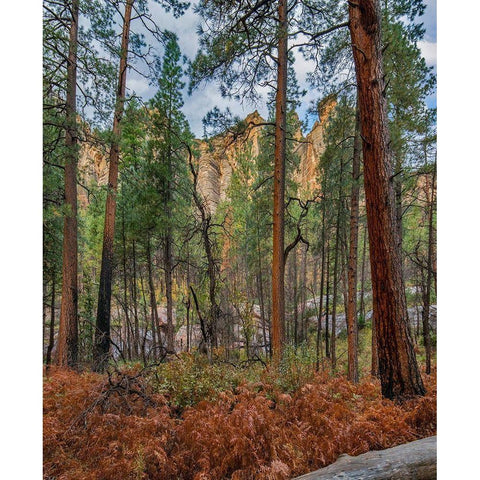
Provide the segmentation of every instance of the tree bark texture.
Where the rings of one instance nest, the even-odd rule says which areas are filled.
[[[321,270],[320,291],[320,295],[318,317],[317,329],[316,338],[316,370],[318,373],[320,364],[321,342],[321,324],[323,305],[324,284],[325,278],[325,208],[326,210],[324,201],[322,204],[322,222],[321,245]]]
[[[369,237],[374,311],[378,350],[379,368],[383,397],[399,399],[425,394],[425,390],[419,373],[409,329],[406,301],[395,209],[395,200],[392,182],[392,174],[390,140],[386,112],[385,89],[380,38],[380,9],[378,0],[366,0],[360,3],[349,3],[349,23],[356,73],[363,145],[364,171],[364,179]]]
[[[332,320],[331,330],[331,361],[332,369],[336,370],[336,315],[338,295],[338,289],[339,277],[338,279],[339,256],[341,228],[342,193],[343,175],[343,159],[340,162],[340,174],[338,191],[337,214],[335,230],[334,264],[333,271],[333,284],[332,307],[332,315],[331,322]]]
[[[430,309],[431,286],[432,280],[433,246],[434,242],[433,233],[433,218],[434,206],[435,190],[436,170],[435,168],[432,177],[429,204],[429,209],[428,213],[429,217],[428,236],[428,245],[426,277],[426,287],[424,292],[422,318],[424,343],[426,354],[426,373],[431,374],[431,353],[430,322],[429,323]],[[429,193],[427,188],[427,198]]]
[[[293,480],[335,480],[339,479],[348,480],[435,480],[437,475],[436,435],[406,444],[379,451],[372,451],[353,457],[345,454],[340,456],[335,463],[314,472],[298,477]]]
[[[360,117],[357,105],[353,157],[352,179],[351,196],[350,221],[350,235],[348,265],[348,287],[347,320],[348,352],[348,379],[356,384],[359,380],[358,363],[358,336],[357,313],[357,262],[358,240],[359,199],[360,158],[361,147],[360,128]]]
[[[112,135],[113,140],[110,147],[108,189],[107,194],[100,279],[97,313],[94,355],[94,370],[103,372],[108,358],[110,346],[110,316],[112,283],[113,251],[116,205],[116,198],[118,182],[119,153],[120,147],[121,121],[123,116],[126,86],[126,80],[128,49],[131,16],[134,0],[128,0],[125,7],[121,46],[121,54],[119,68],[119,77],[116,96],[116,104],[114,116]]]
[[[285,308],[284,285],[285,268],[284,247],[285,179],[286,135],[286,122],[287,104],[286,100],[287,90],[287,64],[288,60],[287,51],[288,46],[287,25],[287,0],[279,0],[278,5],[279,30],[278,41],[278,60],[275,127],[274,179],[273,220],[273,248],[272,271],[272,333],[271,337],[273,358],[274,363],[278,364],[281,358],[285,341]]]
[[[329,319],[330,293],[330,248],[329,241],[327,241],[326,250],[327,250],[326,255],[327,255],[326,266],[326,295],[325,318],[325,354],[326,358],[330,358],[330,342]]]
[[[52,276],[52,286],[50,308],[50,315],[49,338],[49,342],[47,347],[46,358],[46,364],[47,366],[51,364],[51,356],[54,344],[55,317],[55,302],[56,290],[55,285],[56,287],[55,276],[55,269],[53,269]]]
[[[59,334],[56,355],[56,364],[63,366],[75,367],[78,360],[78,287],[77,274],[78,270],[77,221],[77,174],[78,148],[76,118],[77,45],[78,41],[78,30],[79,0],[73,0],[71,7],[72,14],[69,38],[69,51],[67,65],[66,121],[66,136],[65,140],[66,150],[65,173],[65,212],[63,232],[62,285]]]
[[[167,309],[167,325],[166,344],[168,353],[175,353],[175,342],[174,344],[175,334],[173,320],[173,281],[172,277],[173,271],[172,244],[173,243],[170,229],[169,227],[164,239],[164,258],[165,278]]]
[[[153,276],[151,246],[151,241],[150,236],[147,240],[147,247],[146,251],[147,255],[147,267],[149,290],[151,312],[152,334],[153,343],[154,351],[154,356],[156,359],[157,352],[154,348],[158,345],[161,345],[161,338],[160,325],[159,321],[157,304],[156,299],[154,281]]]

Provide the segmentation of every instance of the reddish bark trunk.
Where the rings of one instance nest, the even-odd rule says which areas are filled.
[[[56,293],[55,284],[56,286],[55,277],[55,268],[52,273],[52,287],[50,307],[50,315],[49,338],[49,342],[47,347],[46,358],[46,364],[48,367],[51,363],[51,356],[54,344],[55,317],[55,299]]]
[[[431,351],[430,324],[429,320],[430,312],[430,299],[431,293],[432,273],[433,245],[434,241],[433,236],[433,218],[434,204],[435,188],[436,170],[433,171],[431,189],[429,203],[429,218],[428,241],[427,266],[426,279],[426,285],[423,302],[423,319],[422,317],[424,342],[426,353],[426,373],[431,374]],[[428,197],[428,181],[427,183],[427,199]]]
[[[285,172],[286,142],[286,122],[287,104],[286,100],[287,88],[287,49],[288,45],[287,28],[287,0],[279,0],[278,4],[279,24],[278,49],[278,61],[275,130],[275,150],[273,216],[273,247],[272,270],[272,326],[271,339],[274,364],[278,364],[281,358],[285,341],[285,312],[284,281],[285,269],[284,246]]]
[[[348,379],[356,384],[359,380],[358,365],[358,337],[357,314],[357,261],[358,239],[359,199],[360,158],[361,141],[360,134],[360,121],[359,112],[357,107],[356,115],[355,134],[353,154],[352,184],[351,193],[350,226],[350,239],[348,263],[348,292],[347,315],[348,355]]]
[[[407,310],[395,209],[395,200],[392,182],[391,152],[384,91],[385,87],[380,42],[380,11],[378,0],[364,0],[362,3],[349,3],[349,22],[356,73],[363,143],[364,177],[369,237],[374,312],[378,351],[379,369],[383,397],[400,399],[425,394],[425,389],[419,373],[408,325]]]
[[[77,166],[78,154],[76,116],[76,88],[77,66],[77,49],[79,1],[74,0],[71,7],[72,17],[69,41],[69,51],[67,69],[66,127],[65,196],[65,205],[66,211],[64,219],[63,238],[62,288],[60,318],[58,341],[55,361],[57,365],[75,367],[78,360],[78,291],[77,273],[78,269],[77,248]]]
[[[119,76],[116,99],[116,106],[114,116],[109,162],[109,172],[103,242],[102,257],[96,325],[96,330],[93,366],[96,371],[103,371],[107,363],[110,347],[110,316],[112,283],[113,251],[116,205],[116,198],[118,182],[119,153],[120,147],[121,121],[123,116],[126,86],[126,80],[128,49],[131,15],[134,0],[128,0],[125,7],[124,21],[122,34],[121,55],[119,69]]]

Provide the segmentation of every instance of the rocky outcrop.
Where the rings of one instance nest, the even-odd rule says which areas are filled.
[[[199,156],[198,187],[210,212],[214,213],[219,203],[226,199],[233,172],[236,168],[238,155],[244,152],[249,148],[248,154],[254,158],[259,155],[259,140],[266,121],[255,111],[245,118],[244,122],[245,128],[243,132],[229,132],[214,137],[208,140],[197,140],[197,148]],[[325,148],[325,128],[336,102],[334,97],[328,97],[319,104],[318,111],[319,118],[314,124],[310,132],[304,137],[300,130],[295,135],[296,144],[293,151],[300,157],[299,166],[294,176],[295,181],[299,184],[299,195],[304,199],[310,198],[319,190],[318,175],[317,171],[319,159]],[[89,203],[88,188],[94,185],[106,185],[108,180],[108,155],[104,149],[90,142],[82,142],[79,159],[79,182],[84,188],[79,189],[79,204],[84,207]],[[92,137],[87,133],[86,138]]]
[[[249,153],[254,159],[259,153],[259,138],[264,127],[265,121],[256,110],[245,118],[244,123],[247,127],[243,134],[237,134],[229,133],[215,137],[207,141],[198,141],[198,147],[200,152],[199,163],[199,188],[211,213],[215,211],[219,203],[226,199],[232,173],[236,169],[237,155],[244,152],[248,145],[252,149]],[[293,152],[299,156],[299,166],[294,175],[294,179],[299,185],[299,194],[302,199],[312,198],[315,192],[319,192],[318,171],[319,156],[325,151],[325,128],[336,104],[335,97],[328,97],[318,105],[319,118],[314,124],[310,132],[304,137],[300,130],[295,135],[296,144]]]
[[[80,187],[78,190],[78,199],[80,207],[86,207],[90,201],[89,196],[89,191],[92,186],[102,186],[107,184],[108,180],[108,175],[109,165],[107,153],[101,148],[93,143],[87,142],[82,142],[80,148],[78,166],[78,176]]]
[[[246,128],[242,133],[228,133],[214,137],[208,140],[197,140],[197,147],[200,153],[199,159],[198,186],[210,212],[214,213],[219,203],[226,199],[228,188],[230,184],[232,173],[236,167],[238,155],[247,148],[251,148],[250,154],[255,158],[259,153],[259,139],[263,126],[260,124],[266,123],[256,110],[247,116],[244,121]]]

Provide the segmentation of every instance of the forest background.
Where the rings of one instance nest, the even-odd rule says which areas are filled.
[[[0,196],[3,224],[0,247],[0,264],[2,268],[2,315],[3,347],[0,351],[4,369],[1,406],[4,445],[2,458],[9,460],[1,466],[8,478],[40,478],[42,465],[42,368],[40,343],[41,323],[37,321],[41,313],[42,239],[42,177],[40,156],[42,151],[41,63],[42,55],[41,19],[42,3],[35,0],[29,0],[20,4],[12,2],[4,6],[4,28],[0,29],[2,52],[2,73],[0,81],[2,95],[2,160]],[[476,118],[480,101],[476,90],[475,33],[480,6],[471,0],[455,8],[445,0],[438,0],[438,105],[440,212],[438,243],[440,276],[439,289],[439,439],[439,479],[458,477],[472,472],[477,446],[471,439],[478,430],[476,383],[474,372],[479,325],[474,300],[477,294],[478,248],[476,198],[479,167],[474,148],[478,122]]]

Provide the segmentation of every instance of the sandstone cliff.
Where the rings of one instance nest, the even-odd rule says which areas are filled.
[[[219,203],[226,199],[228,188],[230,184],[232,173],[236,167],[237,157],[249,143],[252,156],[256,157],[259,153],[259,138],[264,127],[260,125],[266,122],[256,110],[245,118],[246,129],[244,133],[240,134],[227,133],[223,135],[219,135],[207,141],[203,140],[197,140],[197,148],[200,153],[198,182],[200,190],[211,213],[214,213]],[[296,136],[296,143],[294,150],[300,159],[299,167],[295,175],[295,180],[300,186],[299,195],[306,199],[319,189],[317,174],[317,168],[320,156],[325,148],[324,141],[325,127],[332,110],[336,103],[334,99],[329,97],[320,103],[318,108],[319,118],[314,124],[310,132],[305,136],[299,131]],[[88,188],[92,185],[106,185],[108,178],[108,155],[97,146],[84,142],[81,147],[79,162],[79,173],[80,183]],[[88,204],[88,191],[80,187],[79,192],[80,205],[84,206]]]

